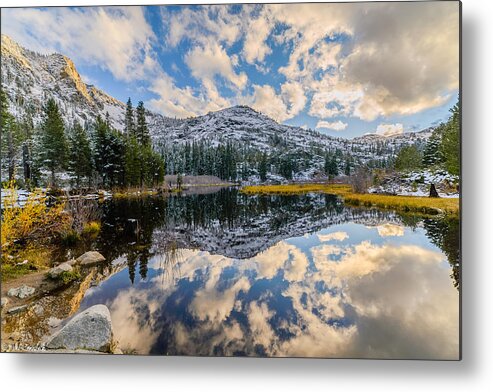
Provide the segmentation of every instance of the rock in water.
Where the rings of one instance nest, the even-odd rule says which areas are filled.
[[[106,260],[99,252],[95,251],[90,251],[85,253],[78,258],[77,257],[77,262],[81,264],[82,265],[87,265],[96,264],[102,262]]]
[[[72,266],[67,262],[59,265],[50,269],[48,272],[48,276],[55,279],[56,278],[58,278],[60,274],[62,274],[64,272],[69,272],[73,270]]]
[[[51,337],[46,345],[47,349],[65,349],[74,350],[81,349],[105,352],[110,352],[113,336],[111,318],[109,310],[105,305],[100,304],[89,308],[77,315]]]
[[[16,297],[22,299],[26,298],[30,296],[35,293],[35,288],[27,286],[28,285],[23,285],[21,286],[16,288],[12,288],[8,290],[7,295],[14,297]]]

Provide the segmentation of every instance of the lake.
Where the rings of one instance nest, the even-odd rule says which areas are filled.
[[[346,208],[336,196],[322,194],[311,194],[292,196],[246,196],[231,188],[208,194],[106,201],[101,207],[103,230],[91,247],[100,250],[113,265],[112,273],[100,283],[86,291],[79,310],[104,302],[110,310],[116,338],[125,353],[168,355],[250,356],[352,358],[414,358],[457,359],[459,355],[459,248],[459,226],[457,218],[420,218],[387,211]]]

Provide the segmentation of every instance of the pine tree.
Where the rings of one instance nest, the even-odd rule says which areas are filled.
[[[145,110],[144,105],[142,101],[140,101],[136,109],[137,113],[136,131],[135,131],[137,139],[142,146],[146,146],[150,144],[150,139],[149,132],[145,116]]]
[[[107,173],[108,184],[111,188],[117,186],[123,186],[125,177],[125,143],[121,134],[117,131],[110,128],[108,135],[108,143],[106,147],[107,155],[107,164],[105,169],[106,175]]]
[[[328,170],[326,173],[329,178],[331,180],[339,174],[338,166],[335,154],[329,161],[328,164]]]
[[[267,155],[264,151],[264,153],[262,153],[259,164],[259,170],[258,168],[260,180],[264,183],[267,179],[268,166]]]
[[[446,170],[450,173],[456,175],[460,175],[460,107],[458,102],[451,110],[452,115],[449,119],[443,133],[440,149],[443,155]]]
[[[102,186],[114,187],[123,185],[125,180],[125,156],[126,148],[124,140],[121,134],[117,131],[111,128],[99,115],[96,120],[94,134],[94,161],[96,170],[100,177]]]
[[[107,141],[108,126],[102,119],[99,115],[94,124],[93,137],[93,141],[94,145],[93,147],[94,165],[95,169],[98,174],[100,178],[100,182],[104,187],[106,184],[105,172],[106,158],[106,150],[105,146]]]
[[[33,148],[34,126],[32,117],[28,112],[24,118],[21,125],[22,133],[22,163],[24,180],[27,187],[30,187],[32,181],[33,169]]]
[[[150,145],[142,147],[142,160],[144,163],[144,168],[142,178],[142,183],[149,187],[152,187],[158,184],[163,182],[165,169],[164,161],[160,155],[154,151]]]
[[[134,116],[132,104],[130,97],[128,98],[125,116],[125,128],[124,128],[126,136],[129,137],[133,135],[135,131]]]
[[[140,147],[135,137],[131,136],[132,137],[127,138],[125,158],[125,183],[130,186],[141,186],[141,160]]]
[[[80,187],[83,179],[90,180],[92,176],[93,165],[92,160],[92,153],[89,140],[85,131],[79,123],[75,123],[69,138],[69,161],[68,170],[74,179],[76,188]]]
[[[329,177],[330,168],[331,158],[330,154],[327,151],[324,156],[324,171],[327,177]]]
[[[442,124],[433,130],[433,131],[425,146],[423,153],[423,165],[428,168],[442,164],[444,160],[443,154],[440,147],[442,142],[443,131],[444,131],[446,124]]]
[[[293,167],[292,160],[288,157],[284,157],[280,159],[279,168],[279,172],[282,176],[288,180],[291,180],[293,177]]]
[[[68,151],[64,124],[58,106],[54,100],[50,98],[45,108],[45,117],[42,126],[42,136],[41,140],[42,148],[40,152],[41,166],[51,172],[51,185],[56,187],[56,172],[65,168],[66,164],[67,151]]]
[[[397,171],[411,171],[420,168],[422,163],[422,154],[415,145],[408,145],[410,146],[405,146],[401,148],[396,157],[394,166]]]
[[[351,173],[351,163],[349,158],[346,158],[345,163],[344,172],[346,176],[349,176]]]

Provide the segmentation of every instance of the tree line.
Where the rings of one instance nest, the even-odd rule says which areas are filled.
[[[77,122],[67,126],[64,122],[56,100],[48,99],[44,107],[43,120],[36,128],[30,115],[26,115],[22,120],[17,120],[9,112],[5,93],[1,91],[1,122],[2,141],[1,145],[3,160],[9,180],[23,181],[24,187],[38,186],[46,183],[53,187],[57,187],[62,176],[68,174],[71,185],[77,188],[86,187],[101,187],[105,188],[124,187],[152,187],[164,181],[165,165],[164,159],[153,150],[145,115],[145,108],[141,101],[134,111],[130,98],[127,104],[125,119],[125,132],[122,133],[112,127],[108,114],[105,119],[98,116],[94,122],[85,126]],[[18,167],[22,167],[22,175],[16,175]]]
[[[458,101],[450,111],[451,115],[447,121],[437,126],[433,131],[424,148],[420,150],[416,145],[405,146],[399,151],[395,159],[394,168],[399,171],[405,171],[418,170],[423,168],[442,169],[454,175],[460,175],[460,107]]]

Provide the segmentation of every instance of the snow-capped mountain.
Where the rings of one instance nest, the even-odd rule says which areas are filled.
[[[279,145],[293,152],[297,150],[307,151],[316,148],[335,150],[339,149],[344,153],[350,153],[354,156],[364,159],[369,159],[378,146],[386,150],[394,150],[406,144],[411,144],[426,141],[431,134],[431,130],[426,130],[419,132],[411,132],[387,137],[373,134],[350,139],[332,137],[313,130],[280,124],[271,118],[247,106],[236,106],[210,113],[205,115],[168,124],[164,133],[159,127],[155,128],[152,136],[156,144],[165,144],[169,141],[175,143],[198,142],[204,140],[216,145],[229,141],[234,141],[247,146],[268,152]]]
[[[43,55],[23,48],[6,35],[1,35],[2,87],[7,95],[10,105],[10,110],[17,118],[21,118],[26,113],[31,113],[35,124],[41,120],[44,104],[48,98],[53,98],[57,101],[65,121],[69,124],[77,121],[83,124],[94,121],[98,115],[105,117],[107,112],[113,127],[122,130],[124,126],[124,116],[126,105],[94,86],[84,82],[71,59],[61,54],[56,53],[48,55]],[[160,115],[149,113],[149,120],[153,123],[155,117],[161,117]]]
[[[246,106],[236,106],[194,118],[184,119],[172,119],[150,111],[146,113],[151,135],[155,146],[159,148],[196,141],[206,141],[214,145],[231,142],[264,152],[278,154],[288,151],[293,155],[301,155],[313,157],[313,173],[303,173],[310,176],[322,167],[323,161],[323,151],[329,150],[333,152],[338,150],[345,155],[351,155],[355,161],[363,163],[372,160],[383,160],[393,156],[400,147],[407,144],[424,143],[430,135],[430,130],[387,137],[372,134],[356,138],[351,140],[327,136],[313,130],[279,124],[274,120]],[[42,55],[22,47],[5,35],[1,36],[2,86],[7,95],[11,112],[19,119],[26,113],[30,113],[35,123],[41,122],[43,110],[42,104],[50,97],[56,100],[68,125],[78,121],[84,124],[94,121],[97,116],[109,116],[112,126],[123,131],[126,105],[98,88],[83,81],[72,60],[61,54]]]

